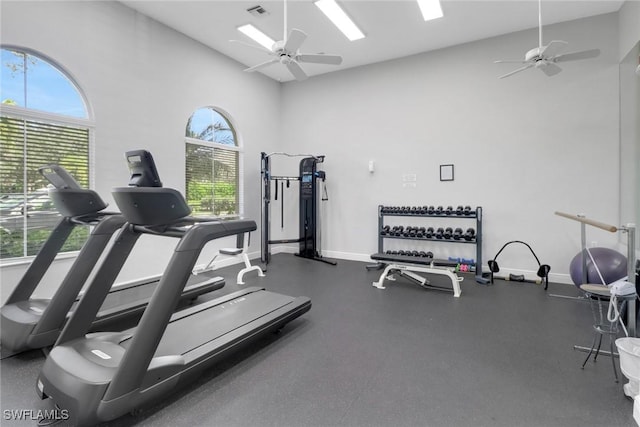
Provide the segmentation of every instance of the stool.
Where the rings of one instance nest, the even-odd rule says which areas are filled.
[[[242,233],[237,236],[237,248],[221,248],[219,251],[203,269],[199,270],[196,274],[202,272],[212,270],[216,268],[214,263],[218,256],[223,255],[234,257],[239,257],[243,260],[245,267],[238,272],[236,284],[243,285],[245,284],[243,280],[244,274],[254,270],[258,272],[258,277],[264,277],[265,275],[261,268],[258,265],[252,266],[246,251],[247,249],[244,244],[244,237]]]
[[[600,352],[603,335],[609,335],[609,341],[610,353],[615,380],[615,382],[619,382],[615,361],[615,356],[613,344],[619,332],[618,328],[619,320],[612,322],[608,320],[606,313],[611,297],[608,287],[600,284],[583,284],[580,287],[586,294],[590,301],[594,322],[593,326],[594,332],[594,336],[592,344],[582,365],[583,370],[587,362],[595,350],[594,361],[595,362]],[[628,299],[631,298],[636,299],[635,295],[627,297],[618,297],[621,307],[620,312],[623,309]],[[607,308],[603,309],[603,303]],[[573,347],[577,349],[582,349],[575,346]]]

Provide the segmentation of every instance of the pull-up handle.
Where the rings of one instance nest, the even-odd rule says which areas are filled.
[[[565,213],[557,211],[554,213],[557,215],[583,223],[589,225],[611,232],[616,232],[619,230],[616,226],[597,221],[575,215]]]

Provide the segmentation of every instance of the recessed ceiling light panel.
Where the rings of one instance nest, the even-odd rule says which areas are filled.
[[[441,7],[440,0],[417,0],[420,9],[422,14],[425,21],[431,20],[443,17],[443,12]]]
[[[365,36],[362,32],[348,16],[341,7],[337,4],[335,0],[316,0],[314,3],[350,41],[352,41],[364,38]]]
[[[275,43],[275,41],[252,25],[251,24],[248,24],[237,27],[238,30],[252,39],[270,51]]]

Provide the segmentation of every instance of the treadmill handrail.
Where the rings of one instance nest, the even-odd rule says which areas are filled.
[[[49,238],[45,241],[33,260],[5,303],[5,305],[28,300],[32,295],[60,250],[70,235],[74,228],[74,224],[69,221],[67,217],[62,217],[53,230]]]
[[[123,227],[125,220],[121,215],[111,215],[98,223],[92,231],[90,237],[80,251],[70,270],[61,283],[57,291],[52,297],[34,329],[33,334],[38,334],[61,329],[69,312],[81,290],[105,249],[114,233]]]
[[[121,215],[119,212],[104,212],[100,211],[93,214],[82,215],[71,217],[69,217],[69,221],[77,225],[85,225],[94,226],[98,224],[102,219],[110,216]]]
[[[180,295],[203,248],[209,241],[223,237],[256,230],[257,226],[254,220],[234,220],[227,222],[209,222],[196,224],[188,230],[178,244],[170,261],[139,323],[135,334],[121,361],[117,370],[105,393],[103,400],[107,401],[121,397],[132,392],[140,387],[148,368],[177,304]]]
[[[133,231],[126,224],[119,229],[111,246],[80,300],[57,340],[54,346],[85,336],[88,332],[102,305],[134,246],[141,234]]]

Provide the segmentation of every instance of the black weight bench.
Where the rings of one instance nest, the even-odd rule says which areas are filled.
[[[396,279],[392,276],[397,272],[411,279],[425,288],[453,292],[454,297],[460,297],[461,293],[460,283],[463,279],[451,270],[458,264],[452,261],[422,257],[418,257],[402,255],[393,255],[382,253],[371,254],[371,259],[386,265],[378,281],[373,282],[373,286],[380,289],[385,289],[384,283],[385,279],[392,280]],[[452,284],[452,289],[430,285],[428,280],[424,277],[414,273],[417,272],[448,276]]]

